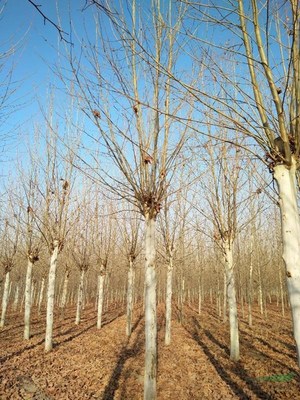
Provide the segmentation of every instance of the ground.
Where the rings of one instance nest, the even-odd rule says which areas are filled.
[[[142,316],[142,307],[137,308],[134,315],[134,330],[130,339],[126,339],[124,307],[111,306],[104,316],[102,329],[96,330],[96,309],[92,306],[84,308],[81,325],[75,326],[75,308],[68,309],[63,320],[58,314],[54,334],[54,350],[50,353],[44,354],[45,315],[38,316],[34,311],[32,319],[32,338],[28,341],[23,341],[23,324],[21,315],[9,311],[6,327],[0,331],[0,399],[71,400],[95,399],[107,400],[111,399],[128,400],[143,399],[144,322]],[[256,308],[253,314],[253,328],[248,327],[247,318],[240,318],[241,360],[236,363],[229,360],[229,343],[228,323],[223,323],[216,313],[213,305],[206,305],[200,316],[192,306],[185,306],[182,324],[178,320],[178,312],[175,305],[172,326],[172,343],[168,346],[164,346],[164,310],[162,305],[158,309],[158,343],[159,351],[157,388],[159,400],[182,400],[203,399],[211,400],[242,399],[285,399],[300,400],[300,380],[296,357],[296,351],[291,332],[291,322],[290,315],[283,317],[275,304],[269,304],[267,316],[262,317]]]

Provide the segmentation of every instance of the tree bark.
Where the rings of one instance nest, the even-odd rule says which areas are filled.
[[[5,280],[3,292],[2,303],[2,310],[0,324],[0,328],[4,327],[5,323],[6,312],[7,310],[9,296],[10,278],[10,271],[7,271],[5,275]]]
[[[253,291],[253,245],[253,236],[251,237],[250,252],[250,257],[249,274],[249,278],[248,297],[248,323],[251,328],[253,324],[252,311]]]
[[[156,301],[156,279],[155,256],[156,255],[155,248],[155,218],[150,218],[147,214],[146,218],[145,253],[145,365],[144,388],[144,400],[156,400],[156,387],[157,365],[157,324]]]
[[[45,284],[45,278],[42,278],[40,289],[39,295],[38,308],[38,313],[40,314],[42,304],[43,300]]]
[[[132,319],[133,299],[133,293],[134,275],[133,262],[130,258],[129,263],[128,276],[127,297],[127,320],[126,333],[128,337],[131,335],[132,329]]]
[[[224,279],[223,296],[223,321],[224,323],[227,322],[227,286],[226,271],[225,271],[224,275]]]
[[[46,324],[45,347],[45,351],[48,352],[52,350],[53,344],[52,340],[53,338],[53,333],[54,305],[55,287],[56,275],[57,261],[59,249],[59,244],[55,242],[53,251],[50,260],[50,265],[48,279],[47,303],[46,320]]]
[[[279,191],[279,203],[281,215],[282,238],[283,250],[283,258],[286,270],[288,295],[292,313],[294,339],[295,337],[299,367],[300,365],[300,224],[298,207],[297,202],[296,177],[296,162],[292,158],[292,164],[289,170],[285,165],[276,165],[274,168],[274,177],[277,183]]]
[[[105,274],[101,272],[100,273],[98,277],[98,302],[97,321],[97,329],[100,329],[102,325],[102,313],[103,309],[104,291],[104,284]]]
[[[18,307],[19,300],[19,296],[20,292],[19,289],[19,285],[17,285],[15,291],[14,300],[13,307],[14,311],[16,311]]]
[[[202,309],[202,287],[201,282],[200,280],[198,287],[198,313],[200,316]]]
[[[29,340],[30,336],[30,317],[31,313],[32,295],[31,291],[32,287],[32,276],[33,262],[29,259],[28,258],[27,269],[25,287],[25,300],[24,321],[24,340]]]
[[[82,306],[83,302],[83,292],[84,284],[85,270],[83,269],[81,270],[80,281],[78,291],[77,306],[75,324],[77,325],[80,323]]]
[[[200,268],[199,274],[198,291],[198,314],[200,315],[202,311],[202,301],[203,295],[202,278],[202,268]]]
[[[65,308],[66,304],[67,296],[68,286],[69,278],[69,274],[70,274],[69,270],[66,270],[65,273],[63,287],[62,294],[61,298],[60,307],[62,311],[63,312]]]
[[[183,310],[184,298],[185,284],[185,280],[182,274],[179,275],[181,275],[181,279],[179,285],[180,283],[179,301],[179,320],[182,325],[183,323]]]
[[[165,345],[169,345],[171,341],[171,325],[172,305],[172,287],[173,267],[173,261],[172,257],[170,257],[169,262],[167,274],[166,296],[166,318],[165,339]]]
[[[258,289],[258,293],[259,295],[258,300],[260,307],[260,312],[262,316],[264,313],[264,308],[263,293],[262,282],[261,269],[261,265],[259,261],[258,263],[258,282],[259,286]]]
[[[284,295],[283,283],[281,271],[281,266],[279,263],[279,272],[278,270],[279,278],[280,294],[281,308],[283,317],[285,316],[285,312]]]
[[[238,322],[237,307],[236,296],[235,281],[233,264],[232,243],[229,239],[224,242],[224,261],[226,274],[227,288],[227,293],[229,313],[230,333],[230,360],[238,361],[240,356],[239,351],[239,333]]]

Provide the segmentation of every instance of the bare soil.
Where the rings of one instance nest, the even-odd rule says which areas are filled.
[[[23,341],[23,321],[21,315],[10,312],[7,321],[7,326],[0,331],[0,399],[71,400],[95,399],[102,400],[116,399],[125,400],[143,399],[144,322],[142,316],[142,308],[136,309],[134,317],[134,329],[131,338],[127,339],[125,333],[126,320],[123,307],[114,306],[105,314],[102,330],[96,330],[96,313],[93,307],[86,307],[83,313],[83,319],[79,326],[74,325],[75,313],[74,308],[68,309],[63,320],[57,315],[54,339],[54,350],[46,355],[44,349],[45,315],[32,314],[32,338],[28,341]],[[193,307],[185,307],[182,325],[178,321],[178,311],[175,306],[172,327],[172,343],[168,347],[164,345],[164,310],[162,305],[158,310],[158,344],[159,350],[157,387],[159,400],[179,400],[206,399],[210,400],[243,399],[285,399],[300,400],[300,381],[296,358],[296,350],[292,337],[290,316],[282,317],[276,305],[269,304],[267,317],[262,317],[258,311],[254,310],[253,327],[249,328],[246,319],[240,318],[241,359],[237,364],[229,360],[229,341],[228,324],[221,321],[212,306],[206,305],[200,317]]]

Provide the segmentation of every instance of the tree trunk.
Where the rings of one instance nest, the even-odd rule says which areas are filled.
[[[42,304],[43,300],[44,291],[45,285],[45,278],[42,278],[40,289],[38,305],[38,314],[40,314]]]
[[[45,351],[48,352],[52,350],[53,345],[52,341],[53,331],[54,304],[55,288],[56,273],[58,253],[59,251],[59,244],[55,242],[53,251],[50,260],[50,265],[48,279],[47,303],[46,320],[46,324],[45,347]]]
[[[245,314],[244,299],[244,295],[242,294],[240,298],[241,304],[242,317],[243,319],[245,318]]]
[[[238,361],[240,356],[239,353],[239,333],[238,322],[237,307],[236,296],[235,281],[233,265],[232,243],[228,239],[224,244],[224,261],[226,274],[227,288],[227,294],[229,310],[230,336],[230,360]]]
[[[84,284],[85,270],[83,269],[81,270],[80,281],[78,290],[77,307],[75,323],[77,325],[80,323],[82,306],[83,304],[83,294]]]
[[[127,296],[127,320],[126,333],[128,337],[131,335],[132,329],[132,319],[133,299],[133,295],[134,275],[133,262],[130,258],[129,263],[128,277]]]
[[[103,309],[104,291],[104,284],[105,274],[102,272],[101,271],[98,277],[98,302],[97,321],[97,329],[100,329],[102,325],[102,313]]]
[[[224,323],[227,322],[227,286],[226,271],[225,271],[224,275],[224,279],[223,296],[223,321]]]
[[[202,307],[203,292],[202,277],[202,267],[200,267],[199,275],[198,288],[198,312],[200,316],[202,309]]]
[[[248,323],[251,328],[253,323],[252,314],[252,310],[253,286],[253,271],[252,252],[252,245],[251,247],[251,253],[250,257],[251,257],[250,261],[249,272],[249,278],[248,297]]]
[[[173,267],[173,261],[172,257],[170,257],[169,262],[167,274],[166,298],[166,315],[165,340],[165,344],[169,346],[171,339],[171,327],[172,307],[172,287]]]
[[[258,264],[258,282],[259,286],[258,289],[259,293],[259,297],[258,299],[260,307],[260,312],[262,316],[264,313],[264,307],[263,294],[262,283],[261,268],[260,261]]]
[[[31,296],[32,296],[31,290],[32,282],[32,276],[33,262],[29,259],[28,258],[27,269],[25,287],[25,301],[24,322],[24,340],[29,340],[30,336],[30,320],[31,308],[32,300]]]
[[[198,290],[198,313],[200,316],[202,309],[202,287],[201,280],[199,281]]]
[[[183,309],[184,299],[185,285],[185,281],[184,276],[183,278],[181,274],[180,289],[180,298],[179,308],[180,306],[179,315],[179,319],[181,324],[183,324]]]
[[[283,318],[285,316],[285,312],[284,295],[283,282],[282,278],[281,269],[281,265],[279,263],[279,277],[280,293],[281,306],[282,314]]]
[[[16,311],[18,306],[19,300],[19,285],[17,285],[15,291],[14,301],[13,306],[14,311]]]
[[[32,282],[31,285],[31,305],[34,305],[34,301],[36,292],[36,286],[34,282]]]
[[[155,219],[151,218],[147,214],[146,219],[145,250],[145,365],[144,388],[144,400],[156,400],[156,386],[157,364],[157,324],[156,301],[156,278],[155,257],[156,253],[155,244]]]
[[[217,271],[217,282],[216,299],[216,311],[219,317],[223,316],[222,315],[221,298],[221,294],[220,283],[219,274]]]
[[[103,290],[103,302],[105,297],[106,300],[105,307],[105,311],[107,311],[109,307],[109,295],[110,279],[110,273],[107,273],[106,276],[105,288]]]
[[[2,311],[1,315],[0,328],[4,327],[5,323],[6,312],[8,303],[9,296],[10,278],[10,271],[7,271],[5,275],[5,280],[3,292],[2,303]]]
[[[283,258],[286,270],[288,295],[292,313],[294,339],[295,337],[299,367],[300,365],[300,279],[300,224],[298,207],[297,202],[297,195],[295,174],[296,172],[296,162],[292,159],[292,165],[289,170],[283,165],[278,165],[274,167],[274,177],[278,185],[279,193],[279,203],[281,215],[282,240],[283,248]]]
[[[60,303],[60,307],[62,312],[62,318],[64,315],[64,310],[66,305],[67,295],[68,288],[69,276],[70,273],[68,269],[65,272],[63,287],[61,299]]]

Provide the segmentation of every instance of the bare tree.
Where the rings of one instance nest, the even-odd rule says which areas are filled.
[[[23,175],[22,182],[25,196],[24,201],[21,202],[22,206],[23,215],[22,227],[24,230],[23,234],[25,238],[26,242],[27,266],[25,286],[25,301],[24,324],[24,339],[27,340],[30,338],[30,321],[32,297],[32,273],[34,265],[39,259],[39,255],[41,244],[41,237],[36,230],[34,219],[34,210],[38,209],[37,203],[38,199],[37,192],[37,175],[34,169],[27,180]]]
[[[63,319],[64,317],[65,309],[67,301],[68,288],[70,273],[70,269],[71,269],[69,260],[66,260],[65,265],[65,269],[63,283],[62,292],[59,307],[60,305],[61,313],[61,318]]]
[[[10,274],[12,269],[15,265],[15,261],[18,249],[19,240],[20,232],[20,220],[19,216],[20,210],[15,210],[12,204],[11,199],[8,199],[7,206],[4,219],[0,238],[1,242],[1,246],[0,261],[1,265],[4,270],[4,286],[2,298],[2,309],[0,323],[0,328],[4,328],[9,297],[10,281]]]
[[[241,216],[243,213],[240,208],[247,209],[247,203],[242,193],[248,176],[242,176],[241,165],[246,161],[240,150],[223,142],[219,142],[210,140],[204,146],[207,151],[207,155],[203,158],[207,168],[204,179],[200,181],[204,191],[200,196],[206,200],[206,205],[202,202],[201,206],[197,206],[197,210],[208,218],[212,224],[213,230],[212,234],[205,232],[209,236],[210,234],[221,253],[225,275],[224,277],[225,289],[224,297],[227,297],[229,309],[230,333],[230,358],[236,362],[240,357],[239,346],[239,338],[236,289],[234,265],[234,243],[238,233],[242,226]],[[222,136],[225,140],[224,132]]]
[[[39,174],[37,180],[40,200],[38,209],[32,211],[36,227],[42,237],[50,255],[50,263],[48,277],[47,302],[46,324],[45,351],[52,351],[53,321],[57,264],[58,257],[64,246],[68,230],[70,199],[71,192],[74,182],[73,164],[74,156],[74,150],[70,147],[64,154],[62,149],[59,149],[59,138],[57,128],[54,124],[53,117],[50,112],[47,121],[48,127],[44,145],[46,154],[45,161],[37,160]],[[68,123],[65,128],[65,132],[66,138],[68,133]]]
[[[140,251],[139,241],[140,225],[140,220],[137,216],[137,210],[124,211],[124,217],[119,219],[119,224],[121,233],[123,237],[123,241],[121,245],[125,250],[125,255],[128,262],[127,285],[127,311],[126,332],[127,336],[130,336],[132,332],[132,317],[133,307],[134,293],[135,271],[135,262],[138,255]]]
[[[300,87],[299,82],[300,66],[299,1],[295,0],[280,2],[253,0],[249,2],[242,0],[235,2],[227,1],[221,4],[213,0],[201,1],[181,1],[189,8],[185,31],[189,40],[187,44],[186,60],[202,66],[205,71],[206,83],[192,87],[182,76],[172,74],[172,83],[193,96],[195,108],[202,114],[206,113],[210,115],[209,124],[219,128],[220,114],[227,128],[240,132],[248,138],[248,143],[242,144],[268,167],[278,187],[278,202],[281,212],[283,251],[289,297],[293,319],[293,327],[298,356],[298,361],[300,366],[300,298],[298,294],[300,290],[300,224],[297,200],[297,178],[299,167],[300,141]],[[209,135],[203,123],[199,120],[192,125],[194,129],[200,133]],[[198,27],[205,23],[208,27],[208,36]],[[224,34],[224,28],[227,36],[225,44],[218,39]],[[242,145],[233,138],[228,140],[236,145]],[[201,53],[201,59],[196,60],[196,53]],[[214,130],[213,136],[218,137],[218,130]],[[168,75],[165,69],[161,68],[161,72]]]
[[[177,157],[187,137],[188,127],[182,129],[169,116],[182,113],[182,103],[177,101],[170,82],[160,71],[161,64],[171,76],[179,49],[176,42],[176,38],[180,29],[184,8],[179,5],[175,10],[171,1],[163,6],[156,0],[148,7],[141,7],[141,3],[134,0],[130,6],[130,13],[123,11],[123,5],[117,10],[109,3],[92,2],[99,13],[96,17],[96,40],[88,40],[80,47],[85,50],[81,58],[72,51],[69,55],[72,70],[79,97],[84,104],[84,111],[97,129],[95,134],[89,133],[89,138],[100,144],[99,152],[115,166],[109,169],[105,168],[105,162],[94,164],[94,171],[88,170],[94,177],[119,198],[125,199],[138,208],[145,221],[145,295],[146,347],[144,399],[154,399],[156,395],[157,345],[156,310],[156,270],[155,266],[156,244],[155,237],[157,216],[168,193],[168,189],[175,170],[179,165]],[[83,163],[90,165],[91,156],[95,158],[95,153],[91,152],[88,156],[81,155]],[[100,19],[108,17],[110,25],[108,31],[102,28],[108,24]],[[143,43],[145,59],[141,59],[141,45]],[[149,42],[147,31],[151,32],[152,38]],[[188,118],[190,107],[186,106]]]
[[[93,230],[92,234],[93,246],[93,253],[96,261],[96,266],[98,273],[98,291],[97,300],[98,304],[97,311],[97,327],[99,330],[102,326],[102,320],[104,297],[104,291],[105,279],[108,275],[109,261],[116,238],[115,220],[113,217],[114,212],[111,203],[106,204],[100,201],[99,191],[97,191],[93,215]]]
[[[72,238],[70,239],[68,244],[70,257],[75,265],[80,270],[80,279],[78,288],[77,305],[75,324],[79,325],[81,318],[81,313],[83,305],[84,293],[84,285],[86,273],[91,263],[91,257],[92,247],[91,243],[93,239],[91,225],[90,227],[90,222],[93,216],[91,213],[91,206],[89,203],[88,189],[86,189],[86,193],[81,193],[81,199],[75,207],[76,211],[74,216],[75,220],[72,231]]]
[[[160,221],[161,228],[165,249],[167,260],[167,271],[166,294],[166,309],[165,316],[166,320],[165,335],[165,344],[169,345],[171,341],[171,329],[172,307],[172,292],[173,274],[174,262],[173,264],[175,248],[176,230],[176,223],[178,223],[175,217],[172,221],[170,214],[170,205],[165,200]]]
[[[166,200],[165,199],[159,222],[163,241],[164,250],[166,255],[167,273],[165,307],[166,305],[165,317],[166,321],[165,334],[165,344],[169,345],[171,341],[172,300],[173,292],[173,281],[174,259],[178,251],[179,252],[178,257],[180,261],[181,268],[184,268],[185,262],[185,251],[183,251],[189,247],[186,243],[183,243],[186,231],[187,220],[187,216],[191,208],[186,199],[188,191],[183,182],[183,176],[180,176],[179,181],[179,191],[173,196]],[[180,309],[181,317],[182,320],[182,309]],[[180,289],[181,296],[182,298],[182,293]]]

